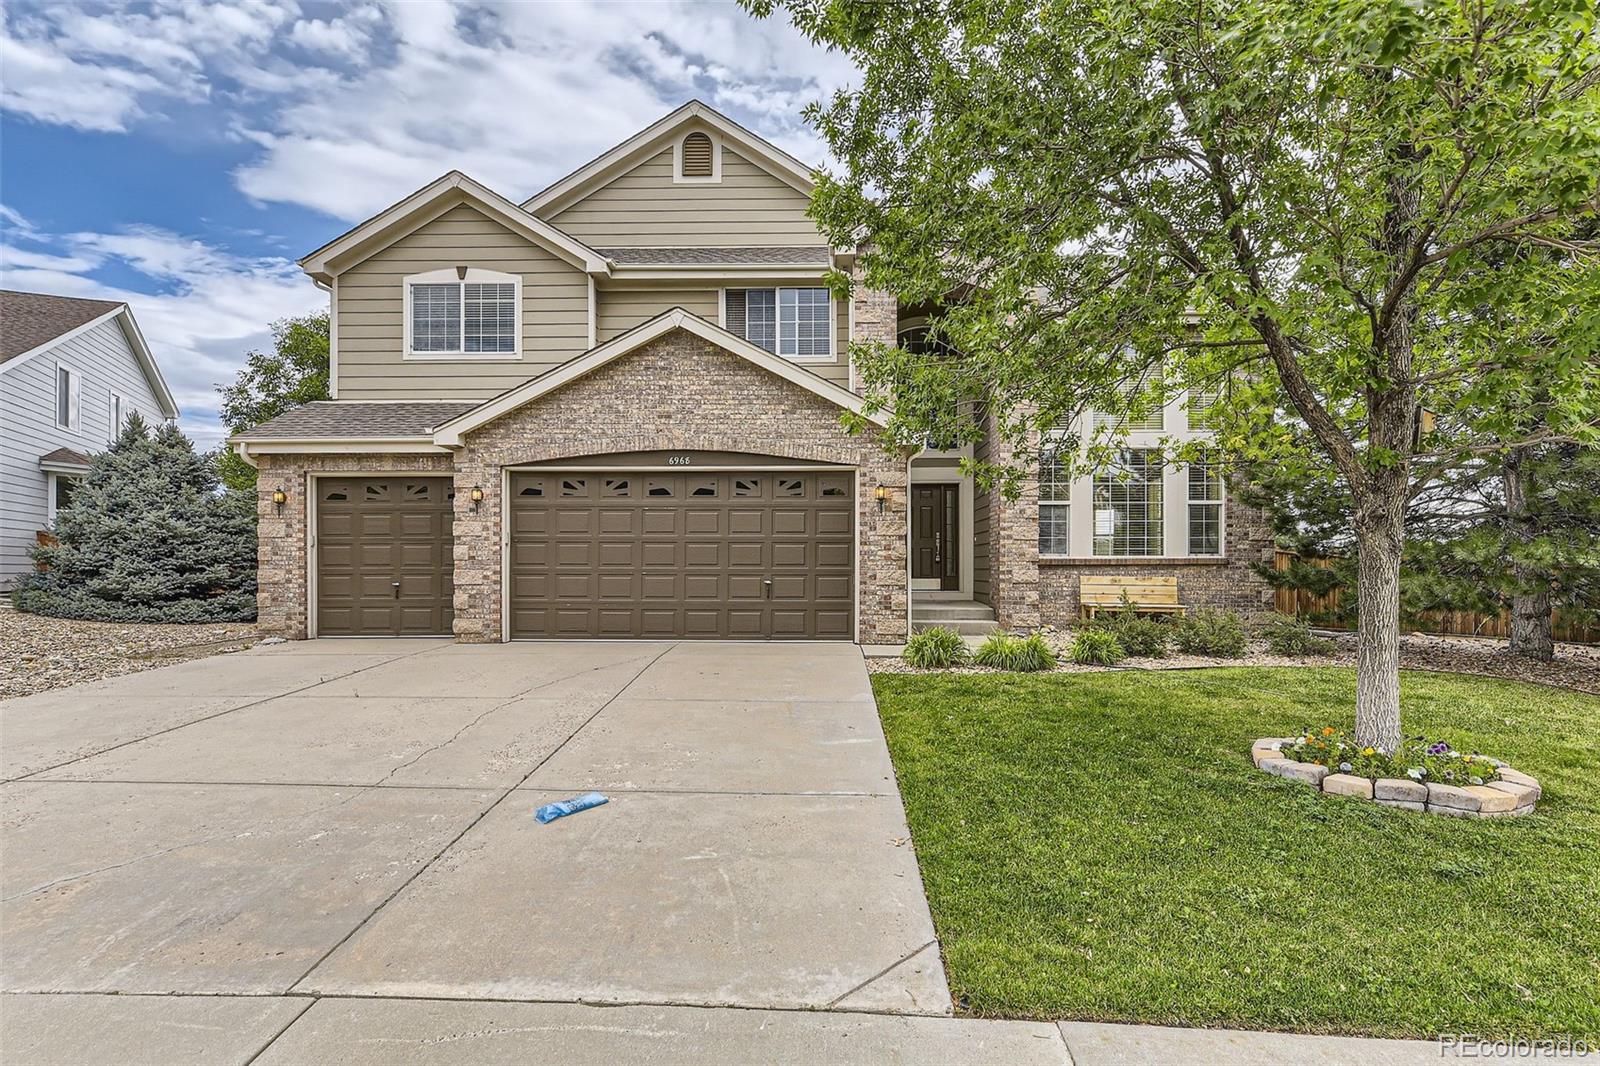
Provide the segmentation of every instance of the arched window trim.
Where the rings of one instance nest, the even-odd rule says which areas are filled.
[[[719,134],[708,129],[696,129],[687,131],[673,142],[673,180],[675,184],[719,184],[722,180],[723,141]],[[683,148],[685,140],[691,135],[698,133],[706,136],[711,142],[711,156],[712,170],[710,176],[684,176],[683,171]]]
[[[456,267],[446,267],[403,277],[404,292],[403,359],[410,360],[452,361],[519,361],[522,357],[522,275],[469,266],[464,270]],[[458,349],[449,351],[416,351],[413,339],[413,289],[420,284],[450,284],[463,285],[473,283],[494,283],[512,285],[515,329],[511,351],[477,352]]]

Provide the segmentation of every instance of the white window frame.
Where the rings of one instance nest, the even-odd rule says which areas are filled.
[[[775,339],[779,350],[773,353],[790,362],[824,364],[836,362],[838,347],[837,308],[833,291],[825,285],[781,285],[752,283],[725,286],[719,293],[719,325],[726,327],[727,291],[732,290],[748,291],[755,290],[769,290],[774,293]],[[782,350],[782,290],[794,291],[819,289],[827,292],[828,350],[826,354],[804,356],[785,354]]]
[[[57,362],[54,385],[54,398],[55,402],[54,419],[56,428],[75,433],[81,433],[81,419],[82,377],[81,372],[75,367],[67,363]],[[67,423],[61,421],[61,373],[65,371],[68,375],[69,402]]]
[[[1048,489],[1044,475],[1044,449],[1049,447],[1051,439],[1061,441],[1068,437],[1067,433],[1058,431],[1047,434],[1047,439],[1041,442],[1039,490],[1039,514],[1038,521],[1040,537],[1039,556],[1046,559],[1072,558],[1072,502],[1078,477],[1058,480],[1052,477]],[[1067,535],[1067,546],[1065,551],[1045,551],[1041,543],[1046,509],[1065,514],[1064,522],[1057,523],[1057,528],[1065,528]],[[1060,494],[1064,488],[1064,497]]]
[[[111,389],[108,393],[108,418],[109,422],[108,441],[114,443],[119,436],[127,416],[126,398],[120,393]]]
[[[1152,553],[1098,552],[1096,542],[1102,539],[1095,524],[1099,518],[1098,482],[1105,471],[1104,467],[1091,473],[1089,488],[1091,525],[1088,555],[1097,559],[1131,559],[1138,560],[1171,558],[1170,532],[1167,528],[1170,517],[1170,495],[1167,484],[1169,470],[1163,467],[1154,477],[1143,480],[1147,490],[1146,500],[1145,539],[1148,544],[1152,525],[1161,539],[1160,550]],[[1161,518],[1152,524],[1148,514],[1149,502],[1148,489],[1152,484],[1160,491]],[[1160,448],[1130,444],[1122,445],[1122,450],[1155,452],[1159,462]],[[1116,535],[1114,530],[1108,535],[1115,542]]]
[[[722,180],[723,141],[720,135],[709,129],[697,129],[689,130],[673,141],[672,175],[674,184],[720,184]],[[683,145],[688,136],[694,133],[701,133],[710,139],[712,147],[711,155],[712,171],[711,176],[686,176],[682,174],[683,160]]]
[[[1219,470],[1217,474],[1218,495],[1216,499],[1192,497],[1191,464],[1186,464],[1183,468],[1185,506],[1183,515],[1184,527],[1183,549],[1185,556],[1204,559],[1220,559],[1226,557],[1226,523],[1227,489],[1226,479]],[[1218,549],[1212,553],[1197,553],[1192,550],[1192,508],[1197,505],[1212,506],[1217,509]]]
[[[500,361],[521,361],[523,349],[523,291],[521,275],[479,268],[466,268],[464,275],[457,267],[447,267],[404,277],[403,324],[403,358],[408,360],[493,362]],[[464,306],[464,285],[473,283],[502,284],[509,283],[513,285],[516,327],[512,352],[413,351],[412,293],[415,286],[425,284],[460,284]],[[463,305],[461,323],[461,336],[463,346],[465,341],[465,309]]]
[[[82,475],[69,474],[51,471],[46,473],[46,503],[47,507],[46,524],[47,529],[53,528],[57,513],[57,505],[56,498],[58,483],[62,478],[74,482],[82,482]]]

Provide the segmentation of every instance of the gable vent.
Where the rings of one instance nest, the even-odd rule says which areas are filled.
[[[685,137],[682,144],[681,159],[681,172],[683,177],[713,177],[713,143],[708,135],[698,132],[692,132]]]

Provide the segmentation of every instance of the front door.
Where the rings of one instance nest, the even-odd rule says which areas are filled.
[[[937,582],[939,590],[958,590],[960,584],[958,543],[959,485],[954,483],[915,484],[912,489],[912,580],[919,582]]]

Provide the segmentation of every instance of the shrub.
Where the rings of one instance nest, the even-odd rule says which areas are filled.
[[[964,639],[953,630],[945,627],[934,627],[914,634],[907,642],[902,654],[903,660],[914,667],[923,668],[942,668],[965,663],[970,659],[969,649]]]
[[[1291,760],[1324,766],[1336,772],[1374,779],[1396,778],[1461,786],[1480,785],[1500,779],[1499,762],[1475,752],[1462,754],[1445,741],[1430,741],[1421,736],[1406,738],[1397,752],[1391,755],[1371,747],[1359,747],[1346,732],[1330,726],[1306,731],[1281,746],[1281,753]]]
[[[1021,638],[1002,632],[996,632],[986,639],[973,656],[973,661],[980,665],[1010,671],[1033,672],[1051,669],[1056,663],[1055,653],[1039,634],[1035,633],[1025,638]]]
[[[1330,654],[1334,647],[1333,641],[1314,636],[1308,623],[1298,618],[1277,613],[1262,623],[1261,632],[1270,650],[1275,654],[1299,657]]]
[[[1069,653],[1073,662],[1083,665],[1095,665],[1110,666],[1125,658],[1125,650],[1118,638],[1109,628],[1084,628],[1077,632]]]
[[[21,577],[12,595],[18,610],[49,616],[104,621],[195,623],[250,620],[255,617],[256,570],[255,497],[221,491],[213,463],[195,452],[193,444],[170,424],[153,431],[135,414],[110,449],[94,456],[88,474],[56,517],[53,530],[58,544],[33,550],[41,569]]]
[[[1171,627],[1163,622],[1143,617],[1130,611],[1117,613],[1108,630],[1128,655],[1151,658],[1161,658],[1167,655],[1172,633]]]
[[[1211,609],[1200,609],[1182,618],[1176,625],[1174,635],[1177,646],[1185,653],[1237,659],[1244,654],[1247,641],[1240,619],[1234,612]]]

